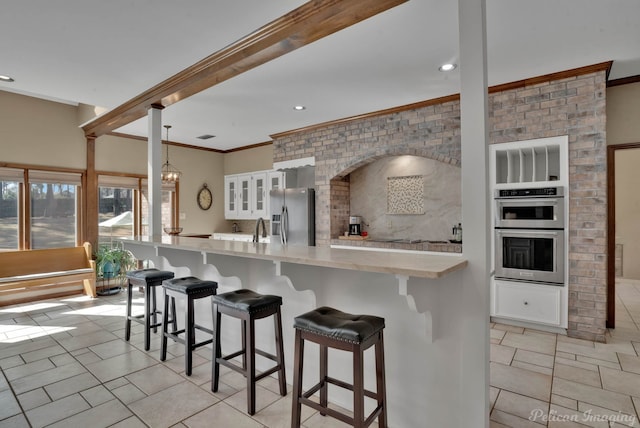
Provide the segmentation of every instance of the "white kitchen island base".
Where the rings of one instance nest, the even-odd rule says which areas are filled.
[[[287,381],[292,383],[294,317],[317,307],[327,305],[346,312],[376,315],[385,318],[385,359],[389,426],[393,428],[433,427],[461,427],[460,414],[464,409],[461,391],[468,386],[461,370],[461,359],[471,357],[462,340],[465,327],[471,325],[459,302],[463,291],[462,270],[467,262],[458,255],[446,256],[425,254],[410,258],[412,263],[427,266],[420,277],[419,267],[392,258],[401,256],[382,253],[388,262],[384,264],[369,252],[308,247],[281,247],[265,244],[165,237],[124,240],[124,245],[140,260],[150,260],[156,268],[174,271],[177,277],[190,275],[219,282],[218,293],[244,288],[283,297],[282,317]],[[348,381],[352,379],[350,354],[330,349],[330,375]],[[309,344],[305,349],[305,389],[316,382],[318,370],[318,354],[316,345]],[[268,352],[275,351],[272,322],[256,324],[256,344]],[[233,349],[239,346],[239,324],[229,321],[224,323],[222,349]],[[365,355],[365,386],[375,389],[374,352],[368,351]],[[210,302],[202,300],[196,309],[197,323],[205,325],[212,325]],[[336,388],[329,395],[331,401],[347,409],[351,408],[352,394]],[[257,369],[269,368],[271,363],[258,358]],[[367,399],[367,412],[374,407]],[[478,415],[481,422],[485,415]]]

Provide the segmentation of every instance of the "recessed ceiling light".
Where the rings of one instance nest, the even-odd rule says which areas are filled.
[[[297,105],[292,108],[297,111],[301,111],[306,109],[306,107],[301,105]]]
[[[9,76],[4,75],[0,75],[0,81],[7,82],[14,82],[14,79]]]
[[[452,63],[448,63],[441,65],[438,69],[439,71],[446,72],[454,70],[457,66],[456,64]]]

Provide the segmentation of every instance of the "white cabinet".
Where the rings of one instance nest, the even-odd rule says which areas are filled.
[[[267,178],[268,174],[265,172],[260,173],[255,173],[251,175],[251,218],[257,218],[259,217],[266,218],[268,214],[267,207],[268,194],[267,189]]]
[[[491,180],[495,188],[514,187],[525,187],[550,185],[557,186],[566,185],[568,176],[568,140],[566,136],[491,145],[490,149],[491,153],[490,160]]]
[[[281,171],[268,171],[268,190],[276,190],[285,188],[285,172]]]
[[[224,179],[225,185],[225,219],[235,220],[238,219],[247,219],[268,218],[269,212],[269,190],[282,188],[284,184],[284,173],[279,171],[257,171],[250,173],[242,174],[226,175]]]
[[[563,287],[495,280],[492,297],[492,312],[493,316],[544,324],[561,327],[561,308]]]
[[[564,191],[564,225],[568,227],[568,210],[569,190],[568,171],[569,167],[568,156],[568,136],[554,137],[500,144],[490,145],[490,173],[491,195],[500,189],[522,189],[552,187],[561,187]],[[561,285],[553,285],[541,283],[509,281],[491,278],[491,316],[499,321],[510,320],[521,323],[530,323],[564,329],[568,327],[568,274],[565,273],[565,283]],[[568,272],[568,244],[563,253],[558,255],[563,261]],[[492,263],[495,263],[495,255],[496,241],[491,241]],[[496,204],[493,200],[491,218],[496,219]],[[569,238],[565,229],[565,242]]]
[[[251,219],[251,174],[237,175],[238,187],[238,204],[237,219]]]
[[[237,176],[224,176],[224,184],[225,188],[224,195],[224,201],[225,207],[224,211],[225,215],[225,219],[238,219],[238,181]]]

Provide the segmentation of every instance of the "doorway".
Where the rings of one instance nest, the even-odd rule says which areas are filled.
[[[637,167],[640,163],[640,142],[607,146],[608,216],[608,227],[607,234],[608,238],[607,299],[607,328],[615,328],[616,322],[616,280],[617,274],[623,277],[627,275],[640,281],[640,263],[629,263],[630,260],[640,260],[640,228],[636,225],[638,220],[633,220],[633,215],[637,216],[638,210],[632,208],[640,203],[640,196],[635,196],[640,182],[640,171]],[[619,204],[618,219],[616,215],[616,193],[620,201],[625,201]],[[624,234],[624,239],[617,239],[616,233]],[[618,170],[616,174],[616,157],[618,157]],[[616,230],[617,219],[621,230]],[[620,182],[616,184],[616,175]],[[619,157],[624,153],[624,158]]]

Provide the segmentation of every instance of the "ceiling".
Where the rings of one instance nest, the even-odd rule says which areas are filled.
[[[459,68],[449,73],[438,72],[438,66],[446,62],[459,63],[457,1],[413,0],[292,52],[163,109],[163,124],[172,125],[170,140],[186,144],[224,150],[270,141],[270,135],[314,124],[449,95],[459,93]],[[301,0],[192,0],[185,2],[162,0],[121,0],[113,3],[102,0],[24,0],[4,2],[0,16],[0,73],[15,78],[13,83],[0,82],[0,89],[64,102],[90,104],[109,111],[189,66],[305,3]],[[640,3],[636,0],[487,0],[488,85],[495,85],[612,60],[610,80],[640,75]],[[143,118],[115,131],[147,137],[147,120]],[[195,137],[209,133],[217,137],[204,141]],[[294,105],[305,105],[305,111],[294,111]]]

